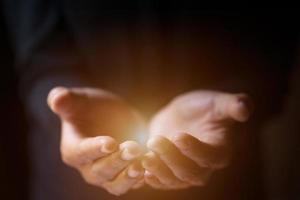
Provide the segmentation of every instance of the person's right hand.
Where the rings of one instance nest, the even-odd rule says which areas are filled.
[[[133,141],[125,141],[121,138],[128,138],[132,134],[138,131],[143,127],[144,123],[141,117],[136,112],[117,96],[102,90],[87,88],[70,88],[58,87],[51,90],[48,97],[48,104],[52,111],[60,117],[62,125],[61,150],[62,159],[67,164],[77,169],[88,183],[104,188],[109,192],[115,195],[120,195],[126,192],[132,188],[139,187],[143,179],[144,170],[140,163],[139,158],[143,152],[141,146]],[[124,141],[121,145],[119,141]]]

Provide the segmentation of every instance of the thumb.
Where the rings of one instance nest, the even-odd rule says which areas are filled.
[[[58,115],[63,119],[66,119],[74,115],[74,114],[79,112],[80,108],[81,108],[85,98],[85,94],[77,92],[71,89],[63,87],[56,87],[50,91],[47,100],[49,106],[52,111]]]
[[[217,97],[217,102],[216,107],[217,105],[217,111],[223,116],[226,118],[230,118],[237,121],[242,122],[243,122],[247,121],[251,114],[253,110],[253,104],[249,96],[245,94],[221,94],[221,95]]]

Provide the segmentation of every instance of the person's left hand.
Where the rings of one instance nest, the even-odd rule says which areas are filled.
[[[147,145],[151,151],[145,155],[142,164],[146,170],[145,177],[145,182],[152,187],[160,189],[179,189],[194,186],[200,186],[205,184],[214,170],[222,168],[226,166],[230,159],[232,146],[230,144],[231,130],[233,123],[246,121],[249,117],[252,109],[252,105],[246,94],[232,94],[209,91],[196,91],[184,94],[176,98],[169,104],[154,116],[150,124],[150,138]]]

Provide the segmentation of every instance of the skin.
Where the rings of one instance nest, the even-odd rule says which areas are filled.
[[[209,91],[195,91],[178,96],[156,114],[150,122],[149,127],[150,136],[147,144],[148,152],[145,152],[139,144],[126,138],[138,133],[144,132],[145,124],[137,112],[118,97],[106,91],[88,88],[66,88],[58,87],[49,92],[48,103],[53,112],[59,116],[62,122],[61,153],[63,161],[70,166],[76,168],[82,175],[86,182],[105,189],[115,195],[120,195],[147,184],[154,188],[166,190],[187,188],[193,186],[201,186],[205,185],[213,171],[223,168],[228,164],[231,156],[231,149],[230,140],[233,125],[239,122],[245,122],[249,117],[252,110],[252,104],[248,96],[244,94],[232,94]]]
[[[144,156],[143,165],[146,171],[145,176],[145,182],[151,186],[158,189],[181,189],[193,186],[200,186],[205,185],[211,174],[216,170],[225,167],[229,162],[231,155],[231,150],[230,139],[233,125],[239,122],[244,122],[248,119],[253,108],[252,104],[248,96],[244,94],[232,94],[210,91],[194,91],[178,96],[154,116],[150,124],[150,138],[147,145],[151,151]]]
[[[118,97],[108,92],[102,90],[89,88],[69,88],[57,87],[50,91],[48,98],[48,104],[52,111],[60,117],[62,126],[61,133],[61,153],[63,161],[68,165],[77,169],[87,183],[100,187],[115,195],[120,195],[125,193],[132,188],[141,187],[140,183],[144,175],[144,169],[141,164],[140,158],[144,151],[142,147],[134,141],[126,140],[119,136],[129,135],[144,126],[142,118],[130,107]]]

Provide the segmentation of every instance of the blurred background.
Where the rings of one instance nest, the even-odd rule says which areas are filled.
[[[0,176],[1,180],[0,189],[1,199],[131,199],[201,199],[299,199],[300,179],[299,169],[300,165],[300,118],[298,114],[300,110],[299,31],[299,12],[295,9],[274,8],[262,9],[203,9],[199,2],[187,0],[183,2],[171,1],[99,1],[3,0],[1,4],[0,28],[1,98]],[[90,86],[104,88],[120,95],[142,111],[145,116],[149,117],[163,105],[180,93],[196,89],[206,89],[233,92],[248,92],[253,98],[256,106],[253,118],[246,124],[238,128],[235,144],[236,151],[233,161],[229,167],[215,174],[207,186],[179,191],[159,191],[147,188],[131,192],[121,197],[114,197],[99,189],[87,185],[74,170],[67,167],[61,162],[59,152],[59,122],[47,108],[46,97],[49,90],[56,85],[75,86]]]

